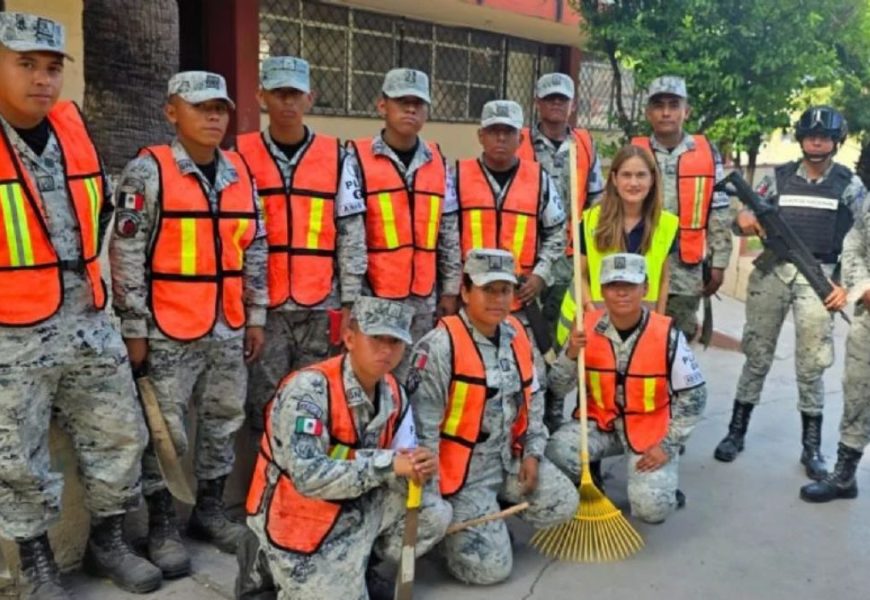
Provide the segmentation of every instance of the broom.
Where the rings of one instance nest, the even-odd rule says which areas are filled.
[[[589,463],[588,438],[588,418],[584,369],[585,353],[581,347],[577,360],[581,447],[580,452],[581,474],[579,488],[580,501],[573,519],[551,527],[537,531],[530,542],[547,556],[561,560],[570,560],[578,562],[600,562],[624,559],[633,554],[643,546],[643,540],[620,511],[593,483]],[[577,180],[576,175],[576,144],[572,142],[570,146],[569,162],[570,168],[570,192],[571,232],[575,237],[580,235]],[[582,327],[582,290],[579,243],[575,243],[573,255],[574,285],[578,322]]]

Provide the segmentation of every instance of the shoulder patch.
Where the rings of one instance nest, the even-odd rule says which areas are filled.
[[[130,238],[136,235],[140,229],[142,220],[140,214],[137,212],[124,209],[118,212],[115,223],[115,231],[121,238]]]
[[[304,412],[309,414],[318,419],[322,418],[323,414],[322,408],[314,402],[312,397],[307,395],[296,402],[296,408],[297,412]]]
[[[317,436],[321,435],[323,431],[323,425],[321,420],[317,419],[302,417],[297,417],[295,424],[295,433]]]

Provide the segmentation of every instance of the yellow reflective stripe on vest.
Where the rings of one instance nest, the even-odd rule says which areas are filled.
[[[697,228],[701,227],[701,220],[702,208],[705,201],[704,194],[705,183],[707,178],[703,177],[695,177],[695,184],[694,201],[692,219],[692,227]]]
[[[323,228],[323,216],[324,198],[312,198],[310,206],[309,217],[307,240],[306,245],[307,249],[315,250],[319,248],[319,238]]]
[[[241,245],[240,241],[247,231],[252,219],[244,218],[240,218],[238,221],[237,226],[232,238],[233,246],[238,250],[238,263],[240,266],[244,264],[244,250]]]
[[[482,211],[478,209],[471,210],[469,215],[470,219],[472,241],[471,248],[483,248]]]
[[[99,214],[100,210],[100,195],[96,177],[92,177],[84,180],[84,184],[87,191],[89,202],[92,229],[93,233],[93,246],[90,250],[91,255],[96,255],[98,251]]]
[[[643,379],[643,383],[644,387],[643,392],[643,403],[645,412],[653,412],[656,407],[655,396],[656,398],[656,378],[649,377]]]
[[[441,199],[437,196],[431,194],[429,204],[429,218],[427,232],[427,249],[434,249],[436,244],[439,221],[440,205]]]
[[[559,318],[557,322],[556,337],[557,347],[560,351],[568,339],[576,317],[577,308],[573,293],[573,287],[569,287],[564,296],[561,305]]]
[[[512,243],[512,251],[514,255],[517,268],[519,270],[521,262],[521,258],[525,241],[528,219],[528,215],[518,215],[517,218]]]
[[[341,444],[336,444],[329,450],[329,454],[330,458],[340,460],[344,460],[348,459],[351,451],[351,447]]]
[[[196,275],[197,244],[196,219],[192,218],[180,218],[181,240],[181,275]]]
[[[589,391],[595,403],[599,408],[603,409],[604,405],[602,393],[602,389],[600,377],[600,373],[596,371],[588,371],[588,379]]]
[[[459,425],[461,424],[468,392],[468,383],[457,380],[454,384],[454,390],[450,405],[450,412],[444,422],[442,430],[447,435],[455,436]]]
[[[378,194],[378,201],[381,213],[385,240],[388,249],[396,248],[399,244],[393,207],[391,194],[386,192]]]
[[[30,266],[34,264],[34,255],[25,210],[25,202],[21,186],[16,183],[11,183],[0,186],[0,201],[4,217],[4,226],[6,234],[11,266],[15,267],[24,266]]]

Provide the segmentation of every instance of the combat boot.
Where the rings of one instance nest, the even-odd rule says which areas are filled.
[[[863,453],[840,443],[838,447],[838,457],[833,472],[820,481],[807,484],[800,489],[800,498],[806,502],[817,503],[824,503],[838,498],[849,499],[857,498],[858,490],[855,478],[856,469]]]
[[[247,531],[246,526],[230,520],[226,513],[223,498],[226,477],[220,477],[215,479],[199,481],[196,504],[191,514],[188,524],[188,535],[193,538],[210,543],[223,552],[235,555],[239,542]]]
[[[162,580],[162,573],[160,569],[144,558],[136,554],[124,538],[123,525],[124,515],[115,515],[99,519],[94,519],[83,562],[83,569],[93,576],[110,578],[119,588],[129,592],[142,594],[152,592],[160,587]]]
[[[732,462],[744,448],[744,440],[750,418],[754,405],[747,403],[742,403],[736,400],[734,402],[732,416],[729,426],[729,431],[725,438],[717,445],[713,456],[718,460],[724,462]]]
[[[801,413],[802,423],[802,444],[803,448],[800,460],[801,464],[805,466],[806,475],[811,479],[818,481],[824,479],[827,475],[827,470],[824,458],[820,452],[821,440],[822,415],[810,415],[805,413]]]
[[[182,577],[190,572],[191,562],[189,554],[183,544],[175,520],[175,514],[172,497],[168,490],[164,489],[145,497],[148,507],[148,556],[151,562],[161,569],[164,577],[169,578]]]
[[[28,585],[29,594],[21,597],[33,600],[70,600],[71,596],[66,593],[61,584],[59,571],[54,559],[47,535],[43,534],[35,538],[18,542],[22,573]]]

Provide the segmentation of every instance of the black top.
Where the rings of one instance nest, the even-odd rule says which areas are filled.
[[[24,129],[14,128],[19,137],[26,143],[37,156],[41,155],[47,144],[49,138],[50,132],[49,124],[47,119],[43,119],[39,124],[32,128],[28,129]]]
[[[294,157],[306,142],[308,137],[306,135],[302,140],[297,143],[291,144],[286,144],[277,142],[273,138],[273,141],[278,149],[284,154],[288,161],[292,161]]]
[[[405,167],[406,169],[410,166],[411,162],[416,154],[417,150],[419,146],[419,137],[411,149],[405,150],[400,150],[393,147],[389,146],[393,151]]]
[[[488,167],[486,168],[489,172],[498,183],[501,188],[503,189],[516,173],[519,165],[519,160],[515,164],[505,171],[496,171]]]
[[[200,171],[205,177],[212,187],[215,185],[216,177],[216,172],[217,164],[216,160],[214,160],[207,164],[197,164],[197,166]]]
[[[640,326],[644,318],[641,318],[631,327],[627,329],[617,329],[617,331],[623,341],[626,341]]]

